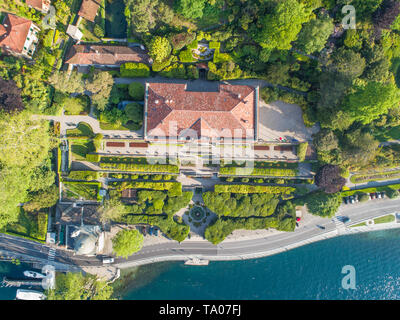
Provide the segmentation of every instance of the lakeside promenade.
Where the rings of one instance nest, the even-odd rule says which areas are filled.
[[[400,199],[384,199],[367,202],[341,206],[336,216],[348,216],[352,221],[344,224],[336,219],[329,219],[317,217],[307,224],[302,225],[293,232],[287,233],[281,233],[257,239],[247,240],[229,241],[214,245],[205,240],[201,241],[186,240],[181,243],[174,241],[153,245],[145,246],[138,252],[125,259],[116,257],[113,267],[120,268],[126,268],[164,261],[184,261],[195,258],[212,261],[239,260],[264,257],[285,251],[317,241],[328,239],[336,236],[376,230],[379,229],[400,228],[400,223],[395,222],[367,227],[348,228],[352,224],[357,224],[370,219],[374,219],[385,215],[400,212]],[[16,257],[29,258],[42,262],[48,261],[49,253],[51,248],[47,245],[3,234],[0,234],[0,253],[12,254]],[[102,260],[97,257],[74,256],[71,252],[55,249],[54,262],[61,269],[62,267],[76,270],[86,267],[102,267]],[[318,228],[317,225],[325,227],[325,229]]]

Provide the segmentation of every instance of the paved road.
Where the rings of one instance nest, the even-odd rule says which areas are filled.
[[[336,232],[336,224],[333,220],[314,217],[311,222],[298,228],[294,233],[280,233],[275,235],[260,239],[229,242],[224,242],[216,246],[206,241],[194,241],[188,240],[180,244],[176,241],[155,245],[145,247],[134,255],[130,256],[127,260],[120,258],[115,260],[117,266],[124,267],[144,262],[149,263],[151,259],[178,257],[181,261],[194,256],[217,260],[250,258],[252,256],[258,256],[267,255],[293,247],[303,242],[307,242],[311,239],[317,237],[325,238]],[[394,212],[400,211],[400,199],[374,200],[362,203],[341,206],[337,214],[350,217],[352,224]],[[0,250],[8,250],[17,253],[24,254],[41,259],[48,259],[49,246],[22,239],[0,234]],[[99,258],[93,257],[74,256],[70,253],[62,250],[56,250],[55,262],[84,266],[98,266],[102,263]],[[317,227],[317,224],[325,227],[324,231]]]

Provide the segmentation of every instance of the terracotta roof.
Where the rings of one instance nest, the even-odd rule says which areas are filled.
[[[0,47],[4,47],[9,46],[6,49],[10,50],[17,53],[21,53],[22,51],[32,23],[31,21],[8,13],[3,22],[2,28],[0,28]]]
[[[148,137],[161,136],[185,136],[189,135],[190,129],[197,133],[197,137],[225,137],[229,138],[233,136],[243,138],[254,138],[255,92],[255,88],[250,86],[240,85],[231,85],[219,84],[219,92],[200,92],[186,91],[186,84],[160,83],[148,83],[146,131]],[[171,127],[172,123],[177,128]],[[238,130],[237,134],[234,130]]]
[[[149,57],[146,51],[142,50],[138,47],[116,46],[85,45],[74,45],[69,51],[65,62],[70,64],[85,65],[99,64],[104,65],[119,65],[128,62],[144,63],[149,64]]]
[[[98,1],[94,0],[83,0],[82,3],[82,4],[78,13],[78,15],[92,22],[94,22],[97,12],[100,6],[100,4]]]
[[[26,0],[26,4],[29,6],[31,6],[36,9],[41,10],[43,9],[43,4],[48,1],[44,0]]]

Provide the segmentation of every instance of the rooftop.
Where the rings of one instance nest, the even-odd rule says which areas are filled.
[[[190,133],[196,132],[198,137],[225,137],[229,138],[233,136],[242,139],[246,138],[253,139],[254,137],[256,99],[255,88],[247,85],[238,85],[220,84],[217,92],[205,92],[187,91],[186,84],[164,83],[148,83],[146,131],[148,137],[161,136],[184,136],[191,135]]]
[[[4,20],[2,25],[0,25],[0,47],[5,47],[10,50],[17,53],[21,53],[23,51],[24,45],[30,29],[32,21],[11,14],[7,14]]]
[[[100,4],[98,1],[94,0],[83,0],[82,3],[82,4],[78,13],[78,15],[92,22],[94,22],[97,12],[100,6]]]
[[[69,51],[66,59],[66,63],[80,65],[91,65],[95,64],[100,65],[120,65],[127,62],[143,63],[148,64],[149,58],[146,51],[141,49],[138,47],[116,46],[88,45],[74,45]]]

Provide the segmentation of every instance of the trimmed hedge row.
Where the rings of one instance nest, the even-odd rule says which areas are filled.
[[[143,172],[147,172],[168,173],[179,173],[179,169],[178,166],[174,165],[164,165],[160,164],[156,165],[148,164],[144,164],[122,163],[100,163],[100,167],[103,169],[107,170],[120,171]]]
[[[150,73],[150,69],[149,68],[146,64],[140,63],[134,63],[128,62],[130,63],[125,63],[121,65],[120,69],[121,77],[149,77]]]
[[[98,172],[94,171],[71,171],[67,177],[68,178],[74,180],[82,180],[89,181],[96,180],[100,177],[99,176]]]
[[[296,189],[293,187],[270,186],[250,185],[215,185],[214,190],[219,193],[225,192],[238,193],[245,193],[243,194],[252,193],[261,193],[282,194],[289,194],[293,193]]]
[[[261,176],[284,177],[290,177],[298,175],[298,170],[296,169],[268,168],[254,168],[232,167],[221,167],[219,173],[222,175],[226,175],[249,176]]]
[[[99,162],[101,158],[102,157],[98,154],[86,154],[86,160],[90,162]]]
[[[115,181],[108,184],[113,187],[114,187],[119,191],[126,189],[144,189],[161,190],[165,190],[169,191],[169,196],[178,196],[182,194],[182,186],[180,182],[157,182],[135,181],[127,181],[121,182]]]

